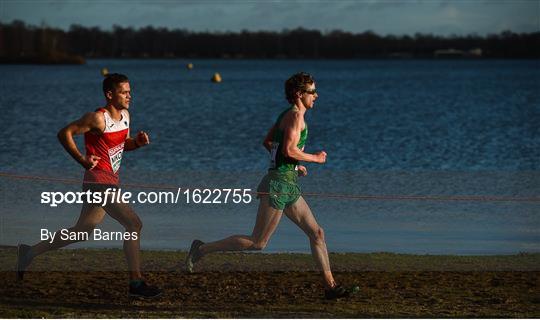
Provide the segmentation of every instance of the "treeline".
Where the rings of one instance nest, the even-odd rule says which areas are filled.
[[[376,58],[409,57],[413,58],[452,57],[462,56],[492,58],[540,58],[540,32],[518,34],[510,31],[484,36],[475,35],[459,36],[440,36],[428,34],[421,34],[396,36],[392,35],[380,36],[371,31],[356,34],[337,30],[328,33],[300,28],[278,32],[263,31],[221,32],[194,32],[185,30],[148,27],[137,29],[114,26],[112,30],[106,31],[96,27],[85,27],[73,24],[68,31],[45,26],[39,27],[27,25],[20,20],[7,24],[0,23],[0,61],[7,62],[21,61],[60,60],[72,59],[74,63],[80,58],[158,58],[178,57],[191,58]]]

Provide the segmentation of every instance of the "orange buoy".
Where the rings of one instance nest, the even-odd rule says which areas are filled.
[[[216,72],[213,76],[211,80],[211,81],[215,83],[219,83],[222,82],[222,79],[220,74]]]

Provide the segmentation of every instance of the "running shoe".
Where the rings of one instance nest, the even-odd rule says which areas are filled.
[[[31,248],[30,246],[22,244],[19,244],[17,250],[17,262],[16,266],[17,278],[18,281],[22,281],[24,277],[24,274],[27,268],[30,264],[32,260],[31,258],[28,258],[28,254]]]
[[[189,273],[193,273],[194,264],[200,260],[202,256],[200,252],[199,251],[199,247],[205,243],[199,240],[194,240],[191,245],[190,250],[186,258],[186,267]]]
[[[338,298],[348,297],[350,294],[350,290],[347,289],[340,285],[335,285],[333,288],[329,289],[325,289],[325,299],[329,300],[340,299]]]
[[[161,295],[162,294],[162,290],[154,286],[150,286],[148,285],[143,281],[136,286],[130,284],[129,287],[129,295],[130,297],[151,298],[157,297]]]

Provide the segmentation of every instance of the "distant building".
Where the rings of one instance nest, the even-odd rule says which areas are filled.
[[[482,55],[482,49],[478,48],[474,48],[474,49],[469,50],[468,55],[469,53],[469,56],[477,57],[481,57]]]
[[[457,50],[452,48],[448,49],[441,49],[434,51],[434,56],[437,58],[446,58],[463,57],[465,54],[465,52],[461,50]]]
[[[441,49],[434,51],[434,57],[437,58],[450,58],[471,57],[481,57],[482,55],[482,49],[478,48],[475,48],[468,51],[458,50],[451,48],[449,49]]]

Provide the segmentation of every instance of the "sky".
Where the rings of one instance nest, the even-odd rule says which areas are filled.
[[[250,0],[210,0],[188,1],[158,0],[154,1],[86,0],[59,1],[39,0],[0,0],[0,21],[4,23],[20,20],[32,25],[46,25],[67,30],[73,24],[110,30],[113,25],[138,28],[148,26],[195,31],[258,31],[263,30],[278,31],[300,27],[326,32],[338,29],[355,33],[359,33],[370,30],[380,35],[413,35],[417,33],[427,33],[439,35],[493,34],[506,30],[517,32],[540,32],[540,0],[388,0],[336,0],[332,1],[314,0],[291,0],[287,1],[275,0],[260,1]]]

